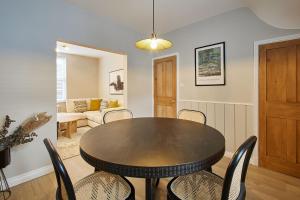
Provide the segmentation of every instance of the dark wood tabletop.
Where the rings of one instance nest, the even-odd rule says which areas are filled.
[[[97,169],[106,171],[124,176],[150,178],[170,177],[188,174],[205,169],[213,165],[223,157],[225,149],[225,140],[222,134],[214,128],[198,123],[186,120],[163,118],[135,118],[132,119],[117,121],[98,126],[92,129],[82,136],[80,143],[80,151],[82,156],[86,161]]]

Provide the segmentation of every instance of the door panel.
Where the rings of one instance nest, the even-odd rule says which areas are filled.
[[[176,56],[171,56],[173,57],[162,58],[164,59],[158,59],[154,61],[154,113],[155,117],[164,117],[175,118],[177,113],[176,106],[176,81],[177,83],[176,76]]]
[[[287,56],[287,48],[278,48],[280,49],[275,49],[267,50],[267,70],[266,68],[267,76],[267,99],[268,101],[285,102],[286,100],[286,86]]]
[[[267,118],[267,155],[271,157],[283,158],[284,159],[284,135],[286,127],[286,120],[278,118],[270,117],[271,118]]]
[[[292,40],[290,41],[275,43],[260,46],[259,93],[259,133],[260,137],[259,148],[259,162],[261,166],[274,170],[288,174],[293,176],[300,177],[300,144],[299,140],[300,136],[300,65],[300,40]]]

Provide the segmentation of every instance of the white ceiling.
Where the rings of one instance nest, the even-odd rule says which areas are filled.
[[[155,0],[156,20],[156,31],[158,34],[162,34],[210,17],[235,9],[242,7],[248,7],[253,10],[256,15],[266,22],[274,26],[282,28],[300,28],[300,0]],[[71,3],[79,6],[98,15],[108,17],[115,21],[131,28],[143,34],[150,34],[152,30],[152,0],[65,0]]]

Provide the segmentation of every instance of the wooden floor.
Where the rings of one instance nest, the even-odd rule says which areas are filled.
[[[287,200],[296,200],[300,199],[300,179],[299,179],[275,172],[252,166],[250,166],[246,180],[247,194],[246,199],[253,200],[274,200],[278,199]],[[54,172],[31,181],[24,183],[12,188],[12,195],[10,200],[50,200],[55,199],[55,192],[56,182]],[[75,157],[64,161],[73,182],[75,182],[87,175],[93,172],[93,168],[83,161],[79,155]],[[128,178],[133,184],[136,190],[136,200],[144,200],[144,180],[142,179]],[[156,199],[166,199],[166,186],[168,182],[168,179],[161,179],[161,182],[157,191],[156,192]],[[224,176],[225,170],[229,162],[229,159],[225,158],[213,167],[213,171],[222,176]]]

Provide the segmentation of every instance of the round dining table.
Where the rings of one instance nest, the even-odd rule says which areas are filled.
[[[193,173],[209,168],[223,157],[225,150],[225,138],[219,131],[207,125],[186,120],[167,118],[152,118],[136,118],[116,121],[98,126],[90,130],[81,137],[80,144],[80,153],[83,159],[97,170],[101,170],[122,176],[132,177],[145,178],[146,192],[146,200],[150,200],[154,198],[154,193],[155,187],[153,183],[155,179],[166,177],[175,177]]]

